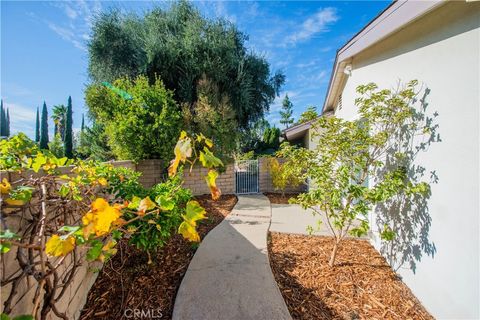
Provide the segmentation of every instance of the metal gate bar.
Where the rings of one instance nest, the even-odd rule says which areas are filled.
[[[238,194],[250,194],[259,192],[259,171],[258,160],[239,160],[235,162],[235,192]]]

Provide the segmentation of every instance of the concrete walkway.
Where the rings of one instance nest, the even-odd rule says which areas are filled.
[[[205,319],[216,320],[237,319],[241,320],[254,319],[292,319],[275,281],[269,264],[267,248],[267,234],[271,217],[271,209],[269,199],[262,195],[238,196],[238,202],[230,215],[208,234],[202,242],[190,264],[177,294],[173,314],[173,320]]]

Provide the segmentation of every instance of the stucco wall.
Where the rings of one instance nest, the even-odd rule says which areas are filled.
[[[428,236],[437,249],[434,257],[424,255],[417,265],[415,274],[407,265],[398,270],[405,282],[433,315],[438,318],[479,318],[479,272],[479,150],[480,30],[480,3],[460,1],[443,6],[353,58],[353,70],[343,90],[343,107],[335,115],[348,119],[356,118],[356,110],[353,103],[356,96],[355,89],[360,84],[375,82],[382,88],[394,88],[399,80],[406,81],[417,78],[423,86],[431,89],[427,98],[428,110],[438,112],[438,130],[442,141],[431,145],[428,151],[417,156],[418,163],[430,170],[436,170],[439,179],[438,184],[433,184],[428,207],[432,221]],[[375,245],[379,247],[379,241],[375,239]]]

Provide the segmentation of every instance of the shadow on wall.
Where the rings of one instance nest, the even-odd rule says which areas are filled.
[[[381,231],[387,224],[395,233],[395,238],[391,241],[382,242],[380,251],[395,271],[403,266],[408,266],[415,274],[416,268],[416,263],[420,261],[423,255],[434,257],[436,250],[435,244],[429,240],[429,233],[432,221],[429,210],[429,201],[431,194],[430,190],[425,194],[410,195],[403,193],[376,207],[376,224]],[[438,132],[439,126],[435,121],[438,116],[437,112],[427,115],[427,98],[430,93],[430,88],[425,88],[419,100],[414,100],[414,105],[419,105],[414,110],[414,121],[398,131],[392,139],[392,144],[386,155],[386,167],[378,173],[381,177],[393,167],[403,166],[407,170],[408,182],[415,184],[423,181],[431,184],[437,184],[439,180],[435,171],[429,171],[416,161],[420,152],[428,152],[431,143],[442,142]],[[418,130],[414,131],[407,126],[417,125]],[[404,154],[400,159],[398,154]]]

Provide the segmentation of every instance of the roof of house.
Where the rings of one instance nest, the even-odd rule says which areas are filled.
[[[310,129],[312,124],[316,119],[307,122],[298,124],[293,126],[289,128],[287,128],[282,131],[287,140],[290,141],[297,139],[305,135],[308,130],[309,129]]]
[[[344,45],[337,51],[336,58],[334,62],[329,84],[322,111],[322,113],[334,110],[334,105],[338,96],[338,91],[341,90],[341,85],[346,75],[344,72],[345,68],[351,61],[354,56],[401,29],[446,2],[445,0],[418,1],[410,0],[400,0],[393,2],[356,34]]]

